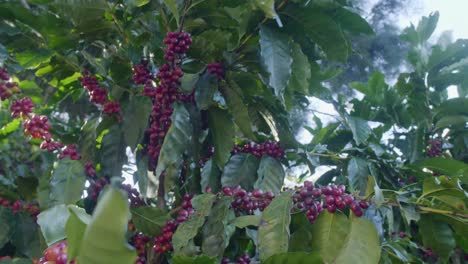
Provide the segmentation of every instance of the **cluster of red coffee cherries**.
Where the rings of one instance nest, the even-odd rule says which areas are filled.
[[[86,70],[82,74],[83,76],[79,78],[79,80],[83,87],[87,90],[90,97],[90,101],[94,103],[103,107],[103,112],[110,116],[114,115],[118,117],[119,122],[121,118],[120,113],[120,106],[118,102],[109,101],[107,92],[104,88],[100,86],[98,81],[96,77],[92,75]]]
[[[162,234],[154,238],[154,243],[153,250],[157,253],[164,253],[174,250],[171,243],[172,237],[174,233],[177,229],[178,225],[188,220],[188,219],[194,212],[191,201],[194,195],[185,194],[183,200],[180,206],[181,208],[178,213],[176,220],[169,220],[163,228],[162,230]]]
[[[339,185],[337,186],[333,184],[319,188],[315,188],[311,182],[306,181],[303,186],[299,187],[293,195],[293,200],[297,209],[304,211],[309,221],[312,223],[316,220],[317,216],[325,209],[330,213],[334,213],[338,210],[344,211],[348,206],[355,216],[360,217],[363,215],[363,209],[367,209],[369,205],[367,201],[363,200],[358,201],[354,196],[345,192],[346,190],[344,185]]]
[[[9,74],[7,69],[3,68],[0,68],[0,97],[2,101],[5,100],[9,99],[13,94],[17,94],[22,92],[21,91],[18,87],[18,83],[9,81],[11,78]]]
[[[218,80],[220,80],[224,79],[225,73],[223,66],[223,64],[218,62],[214,62],[207,65],[208,73],[217,76]]]
[[[54,244],[46,249],[43,253],[43,257],[39,259],[39,264],[47,264],[51,263],[58,264],[67,264],[68,259],[67,250],[67,242],[68,241],[64,240],[62,241]],[[72,260],[69,264],[74,264],[76,260]]]
[[[183,73],[180,67],[181,61],[192,42],[189,34],[185,32],[168,32],[167,36],[164,40],[165,45],[164,52],[165,64],[161,65],[158,69],[157,77],[158,81],[153,82],[154,76],[148,68],[148,63],[145,59],[139,64],[133,67],[133,79],[136,84],[144,84],[144,88],[142,94],[151,98],[153,103],[153,108],[150,117],[150,124],[146,132],[149,138],[147,147],[147,151],[150,157],[149,169],[154,170],[165,136],[171,124],[171,116],[173,112],[173,103],[177,100],[185,101],[189,100],[193,100],[193,95],[186,95],[178,91]]]
[[[135,260],[135,264],[146,264],[146,244],[150,241],[150,237],[146,236],[141,233],[137,233],[131,237],[130,242],[135,248],[138,256],[136,262]]]
[[[25,119],[33,112],[34,104],[30,98],[31,97],[24,97],[24,98],[17,100],[13,101],[10,107],[11,114],[13,118],[23,117]]]
[[[96,172],[97,174],[96,170],[91,162],[86,162],[84,168],[85,166],[85,171],[88,178],[93,179],[96,177]]]
[[[272,192],[264,192],[259,189],[255,189],[251,192],[248,192],[239,186],[233,187],[223,187],[222,191],[225,196],[232,196],[235,198],[231,204],[231,208],[233,208],[236,213],[253,214],[257,210],[262,211],[270,204],[272,200],[275,196]]]
[[[251,263],[251,259],[248,255],[247,253],[243,253],[235,262],[237,264],[249,264]],[[227,264],[231,263],[229,258],[226,258],[226,257],[222,259],[220,263],[223,264]]]
[[[12,212],[16,214],[17,213],[25,212],[30,214],[33,218],[34,219],[36,219],[37,215],[40,213],[38,205],[35,203],[25,203],[20,200],[17,200],[13,202],[4,198],[0,197],[0,206],[2,206],[10,208]]]
[[[235,146],[233,152],[234,154],[239,153],[247,153],[255,156],[258,158],[262,157],[264,155],[268,155],[275,158],[283,158],[284,156],[284,151],[285,150],[280,147],[280,143],[275,141],[267,141],[259,145],[258,143],[252,142],[246,144],[242,146]]]
[[[42,115],[34,114],[33,111],[35,105],[29,97],[22,98],[13,100],[10,106],[11,115],[15,118],[22,117],[24,121],[23,123],[24,133],[32,137],[33,138],[42,139],[43,141],[39,147],[50,152],[58,151],[58,158],[61,159],[66,157],[77,160],[81,158],[77,150],[75,145],[69,145],[64,147],[61,143],[53,140],[50,132],[51,126],[48,117]],[[2,100],[10,99],[15,94],[21,93],[17,83],[9,82],[10,77],[7,70],[3,68],[0,68],[0,94]]]
[[[94,201],[98,201],[97,200],[104,187],[110,184],[110,179],[107,177],[102,177],[98,179],[92,179],[95,178],[95,173],[90,180],[92,182],[87,191],[89,198]],[[130,202],[130,207],[137,207],[147,205],[147,203],[140,197],[140,193],[129,184],[121,184],[121,188],[127,192],[128,198]],[[94,169],[91,165],[87,168],[93,172]]]
[[[426,152],[427,156],[432,157],[437,157],[442,155],[442,141],[438,139],[432,139],[428,140],[428,142],[429,146],[427,148]]]
[[[132,67],[133,73],[132,78],[135,83],[136,84],[140,85],[144,85],[151,81],[154,77],[149,68],[148,67],[148,60],[144,59],[140,61],[140,63]]]

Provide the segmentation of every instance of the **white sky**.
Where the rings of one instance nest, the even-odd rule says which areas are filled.
[[[410,22],[416,25],[422,15],[426,16],[435,11],[440,11],[440,16],[438,26],[434,35],[440,35],[441,32],[449,30],[453,32],[454,39],[461,38],[468,38],[468,0],[419,0],[418,6],[416,8],[414,14],[411,18],[402,21],[403,27],[408,26]]]

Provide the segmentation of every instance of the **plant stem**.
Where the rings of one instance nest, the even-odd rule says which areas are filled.
[[[159,180],[157,198],[157,207],[161,210],[166,210],[165,190],[164,185],[165,177],[165,173],[164,172],[159,175]]]
[[[124,30],[118,21],[108,1],[106,1],[106,3],[108,7],[110,12],[109,12],[112,18],[114,23],[118,29],[119,32],[122,36],[126,45],[127,43],[128,45],[129,39]]]

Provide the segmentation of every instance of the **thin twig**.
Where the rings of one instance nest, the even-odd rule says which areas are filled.
[[[129,40],[129,39],[124,30],[118,21],[108,1],[105,2],[110,10],[110,12],[109,12],[112,18],[114,23],[118,29],[119,32],[123,38],[125,43],[128,44]]]
[[[184,10],[182,15],[181,18],[179,26],[179,32],[182,32],[183,31],[184,21],[185,23],[185,18],[188,12],[188,9],[191,4],[191,0],[187,0],[189,1],[185,1]]]
[[[157,198],[157,207],[161,210],[166,210],[165,190],[164,186],[165,178],[165,174],[163,171],[159,176],[159,180]]]
[[[415,205],[415,209],[422,212],[429,213],[435,213],[439,214],[450,215],[460,217],[466,219],[468,219],[468,215],[466,214],[459,213],[454,211],[444,210],[427,207]],[[388,202],[390,203],[386,203],[386,205],[396,207],[400,207],[400,204],[393,202]]]

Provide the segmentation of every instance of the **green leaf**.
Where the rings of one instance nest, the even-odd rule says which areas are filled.
[[[292,206],[292,196],[290,192],[285,192],[274,198],[269,206],[263,212],[260,225],[258,229],[258,249],[260,260],[264,261],[276,254],[287,252],[289,243],[289,226],[291,219],[290,211]]]
[[[222,186],[227,186],[231,187],[234,186],[241,185],[244,189],[251,190],[257,178],[256,175],[257,169],[259,165],[259,160],[254,156],[248,154],[241,153],[232,156],[229,161],[226,165],[223,171],[221,178],[221,182]]]
[[[259,167],[257,172],[258,178],[253,187],[258,188],[264,191],[270,191],[276,194],[280,192],[284,182],[285,174],[282,164],[276,159],[268,155],[264,155],[261,159]]]
[[[243,215],[245,216],[240,216],[235,218],[231,223],[237,227],[242,229],[248,226],[259,226],[261,222],[261,216],[259,215]]]
[[[371,35],[375,33],[372,28],[366,20],[358,14],[351,11],[345,8],[339,8],[335,11],[334,16],[335,20],[339,22],[342,28],[346,31],[348,31],[354,34],[366,34]]]
[[[186,149],[190,145],[192,134],[192,126],[190,120],[190,115],[183,105],[179,104],[174,104],[174,111],[171,118],[172,122],[171,126],[168,131],[164,140],[158,160],[158,164],[155,175],[159,175],[164,171],[166,171],[166,175],[165,182],[166,190],[170,190],[173,181],[177,175],[178,169],[182,164],[182,156]]]
[[[101,174],[111,176],[122,176],[122,168],[127,159],[125,150],[127,146],[124,141],[124,137],[122,128],[116,124],[109,128],[108,132],[102,137],[100,154]]]
[[[451,116],[445,116],[443,117],[436,123],[435,128],[436,130],[445,128],[459,125],[464,127],[468,122],[468,116],[458,115],[455,115]]]
[[[354,190],[362,192],[366,190],[368,177],[370,174],[368,167],[368,162],[365,160],[361,158],[357,157],[352,157],[348,164],[347,170],[351,188]]]
[[[38,215],[37,222],[41,229],[42,234],[48,246],[50,246],[66,238],[65,226],[70,216],[69,208],[66,205],[62,204],[50,208],[42,212]]]
[[[15,57],[18,60],[19,64],[25,68],[32,69],[34,69],[38,67],[43,63],[49,62],[53,54],[53,52],[49,50],[43,49],[38,49],[40,50],[30,51],[26,51],[21,53],[17,53]]]
[[[372,222],[362,218],[357,218],[355,217],[351,220],[349,233],[344,242],[343,246],[339,252],[335,257],[335,263],[340,264],[356,264],[354,263],[371,264],[378,263],[380,258],[381,251],[380,246],[379,237],[376,229]]]
[[[84,168],[80,161],[65,158],[57,162],[53,171],[51,180],[50,181],[50,197],[52,201],[56,204],[73,204],[80,200],[86,179],[86,176]]]
[[[213,99],[214,95],[218,90],[218,83],[217,76],[210,74],[206,71],[198,80],[195,87],[195,100],[197,105],[199,109],[203,110],[207,109],[215,103]]]
[[[421,215],[421,219],[418,223],[424,246],[429,247],[434,250],[437,255],[441,256],[445,262],[451,254],[456,245],[452,230],[449,225],[445,222],[440,221],[435,219],[433,215]]]
[[[97,157],[95,156],[96,152],[96,146],[97,130],[100,123],[100,117],[95,117],[87,120],[81,128],[79,138],[78,145],[80,148],[80,153],[83,160],[93,160]]]
[[[422,195],[419,197],[420,201],[423,197],[430,196],[435,196],[448,195],[457,197],[464,198],[463,190],[460,189],[456,180],[445,180],[441,177],[439,178],[426,178],[423,183]]]
[[[221,191],[221,172],[217,166],[214,163],[212,159],[209,159],[205,164],[201,170],[201,190],[205,190],[208,185],[211,189],[213,193],[217,193],[217,192]]]
[[[176,21],[178,27],[179,25],[179,12],[176,0],[163,0],[164,3],[171,12]]]
[[[2,227],[0,230],[0,248],[4,248],[3,247],[11,238],[15,229],[14,228],[15,224],[14,219],[12,212],[9,207],[2,207],[4,206],[0,207],[0,226]]]
[[[205,222],[205,218],[210,214],[212,206],[216,196],[212,194],[203,194],[199,195],[192,199],[192,204],[195,210],[195,212],[189,220],[181,224],[177,229],[173,236],[172,241],[175,256],[181,254],[190,247],[190,244],[195,237],[198,233],[198,230],[202,227]]]
[[[289,39],[287,35],[278,31],[278,30],[270,28],[266,26],[262,26],[260,29],[260,54],[262,63],[264,68],[269,75],[268,83],[274,90],[276,96],[284,103],[284,92],[291,76],[291,66],[293,59],[292,60],[291,48],[289,45]]]
[[[126,193],[112,186],[103,194],[96,207],[91,220],[87,227],[83,237],[79,256],[80,262],[84,263],[93,264],[111,263],[120,264],[133,264],[136,258],[136,253],[127,243],[125,235],[130,213],[128,199]]]
[[[16,254],[26,256],[32,258],[39,258],[42,254],[38,226],[30,215],[26,213],[20,213],[15,215],[15,224],[16,224],[13,237],[12,239],[12,243],[16,250]]]
[[[214,149],[215,149],[214,156],[214,160],[217,166],[222,169],[225,165],[231,155],[231,153],[233,146],[233,140],[235,133],[234,129],[234,125],[228,112],[224,110],[217,108],[210,108],[208,112],[208,119],[213,139]]]
[[[303,52],[300,46],[295,43],[291,43],[292,49],[292,59],[293,59],[291,67],[292,75],[288,83],[287,90],[291,92],[298,92],[308,96],[309,93],[309,83],[311,76],[311,66],[309,61],[307,57]]]
[[[332,263],[334,259],[338,254],[343,246],[350,229],[349,222],[346,216],[341,213],[336,213],[332,214],[327,212],[322,212],[318,217],[315,223],[311,225],[312,237],[312,246],[313,250],[319,253],[323,259],[325,263]]]
[[[137,145],[142,139],[144,135],[145,130],[148,125],[148,121],[150,114],[152,110],[152,104],[150,98],[142,96],[135,96],[131,97],[127,106],[125,107],[122,120],[123,121],[123,125],[125,141],[127,145],[134,149]]]
[[[171,218],[164,212],[157,208],[146,206],[141,206],[131,209],[132,215],[132,220],[135,226],[136,230],[141,232],[148,236],[156,236],[160,234],[162,229],[166,223]]]
[[[431,36],[435,30],[439,19],[439,12],[435,11],[437,12],[432,13],[427,17],[424,16],[419,22],[417,28],[420,43],[422,43],[428,40]]]
[[[219,261],[215,258],[211,258],[207,256],[200,256],[190,257],[182,255],[179,255],[172,258],[172,263],[175,264],[217,264]]]
[[[426,168],[434,170],[447,176],[458,177],[456,176],[468,177],[468,165],[465,163],[454,159],[438,157],[427,159],[417,164],[421,168]]]
[[[84,209],[74,206],[69,206],[70,216],[67,221],[65,226],[65,230],[67,238],[67,254],[69,259],[75,259],[79,254],[80,249],[82,240],[87,226],[91,220],[91,216],[86,213]]]
[[[299,38],[303,38],[305,35],[318,45],[325,53],[328,59],[345,62],[348,56],[348,42],[340,26],[334,17],[321,8],[317,8],[313,3],[306,6],[300,5],[288,5],[282,13],[289,19],[285,21],[285,27],[288,31],[294,33]]]
[[[372,131],[367,122],[367,121],[362,119],[362,118],[350,116],[347,116],[347,123],[349,126],[352,132],[354,141],[355,141],[357,145],[361,144],[366,143],[372,132]]]
[[[0,130],[0,138],[3,138],[7,136],[15,131],[19,128],[21,123],[21,119],[19,118],[17,118],[4,125]]]
[[[223,197],[214,205],[212,210],[203,229],[202,251],[205,255],[209,256],[216,257],[222,256],[227,246],[228,246],[230,237],[228,236],[228,232],[226,232],[228,220],[230,216],[230,211],[229,211],[232,200],[232,197]]]
[[[247,137],[251,139],[255,140],[256,138],[253,132],[252,126],[252,122],[249,115],[248,106],[244,102],[242,91],[238,84],[234,80],[228,79],[228,85],[223,85],[219,88],[225,99],[230,113],[233,117],[235,123],[239,128],[242,133]]]
[[[317,254],[305,252],[290,252],[286,253],[276,254],[265,260],[264,264],[319,264],[324,263],[321,257]]]
[[[275,1],[273,0],[255,0],[255,4],[263,11],[268,18],[275,18],[278,16],[275,10]]]

